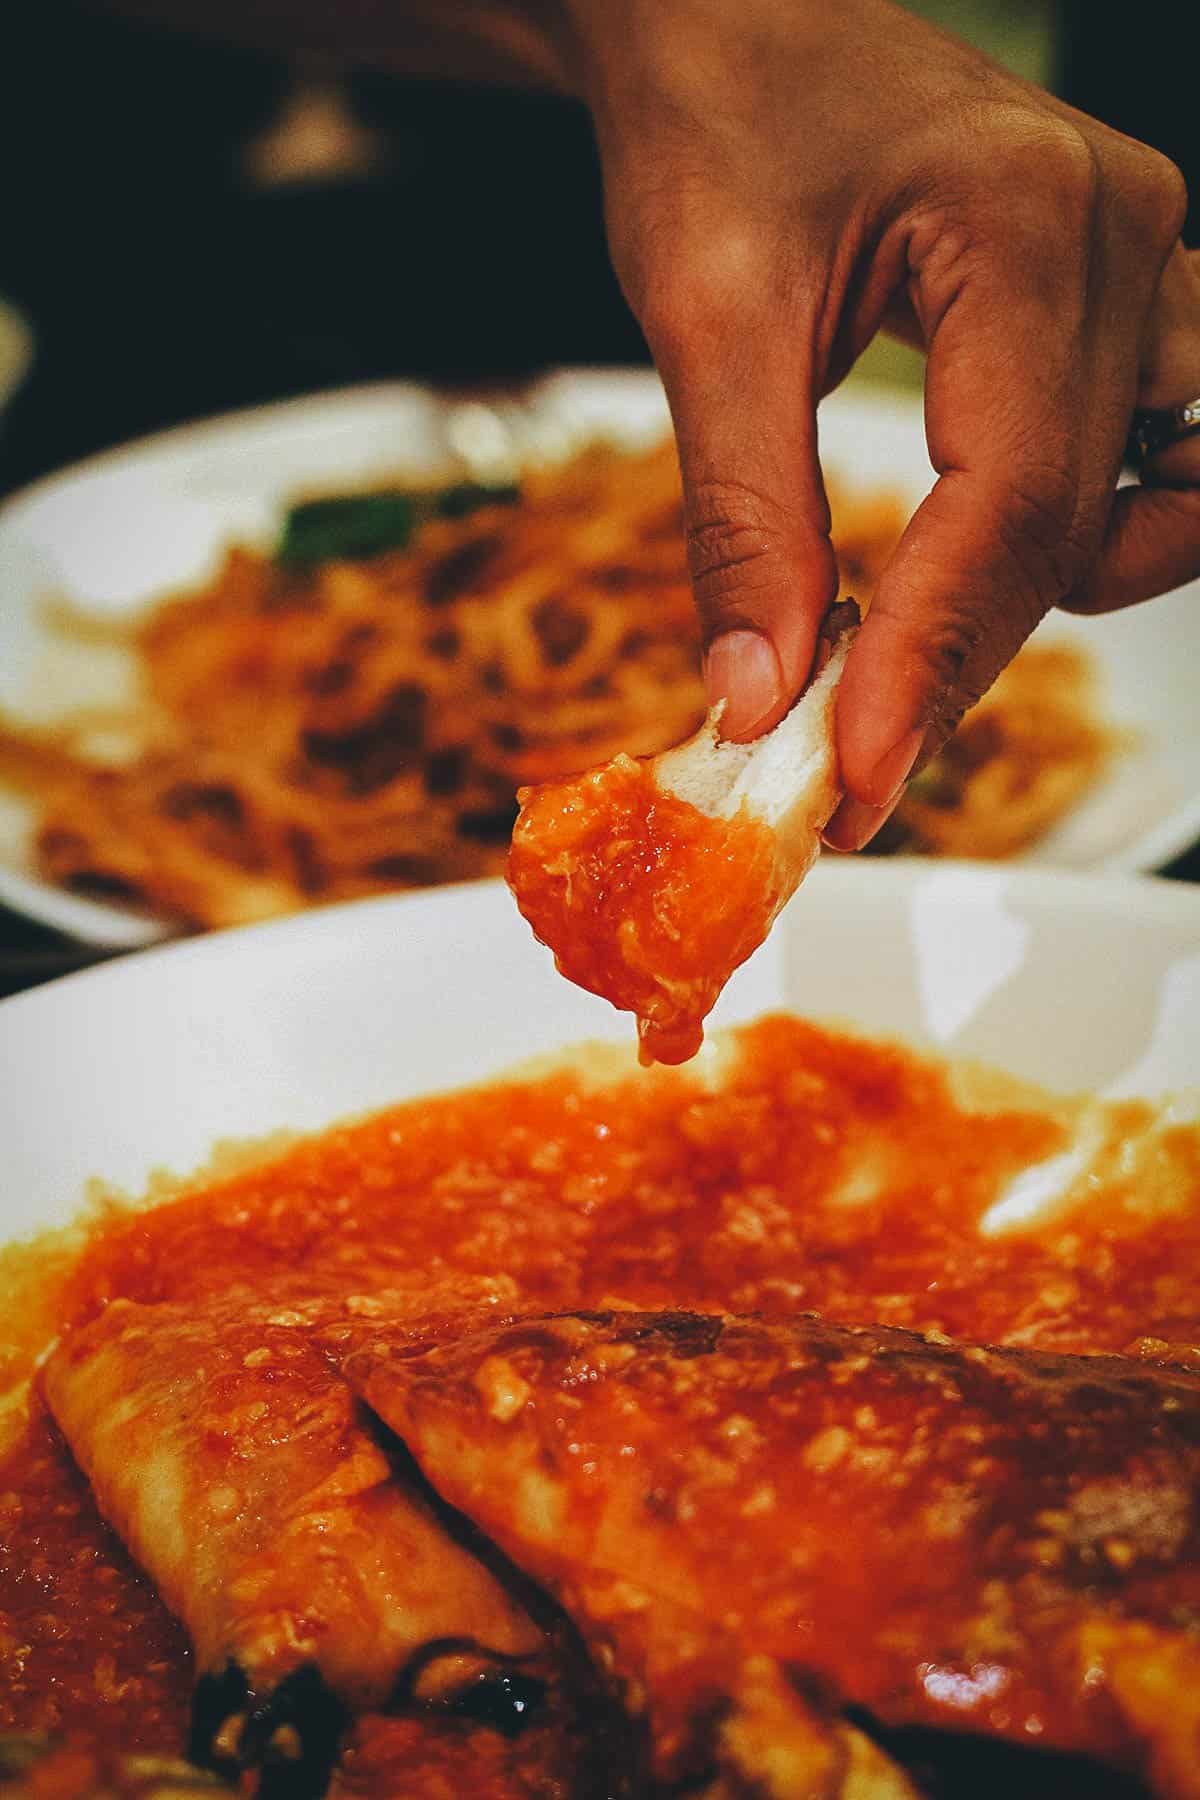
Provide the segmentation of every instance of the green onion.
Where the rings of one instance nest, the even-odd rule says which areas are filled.
[[[520,488],[514,484],[490,486],[467,482],[445,489],[435,498],[435,512],[442,518],[459,519],[486,505],[513,505],[520,499]]]
[[[429,517],[463,518],[481,506],[516,503],[520,489],[511,485],[491,487],[469,482],[432,492],[389,490],[316,499],[298,503],[287,511],[274,560],[292,567],[312,567],[326,561],[363,559],[407,546],[416,528]]]
[[[413,496],[402,492],[380,493],[365,495],[352,495],[301,502],[288,511],[276,555],[278,562],[295,565],[313,565],[327,560],[362,558],[407,545],[416,523],[417,511]]]

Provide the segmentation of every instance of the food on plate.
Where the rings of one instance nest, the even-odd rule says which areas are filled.
[[[36,797],[35,859],[42,875],[77,892],[126,901],[184,926],[227,925],[332,899],[495,873],[504,860],[520,782],[575,770],[617,752],[659,749],[687,734],[702,711],[695,628],[683,550],[678,465],[668,446],[637,457],[595,448],[557,468],[528,471],[519,498],[473,489],[467,498],[337,497],[294,511],[274,557],[235,549],[208,587],[160,605],[127,630],[144,694],[117,716],[89,711],[46,728],[9,730],[0,742],[0,770]],[[360,512],[373,498],[412,527],[411,538],[384,550]]]
[[[190,1742],[192,1753],[232,1774],[241,1762],[291,1756],[315,1778],[329,1774],[349,1710],[383,1706],[406,1678],[424,1698],[445,1698],[492,1678],[495,1671],[530,1673],[544,1636],[478,1558],[457,1544],[385,1452],[366,1415],[318,1352],[288,1324],[292,1314],[239,1293],[204,1304],[143,1306],[120,1297],[52,1354],[44,1373],[45,1398],[102,1512],[189,1633],[198,1678]]]
[[[1051,1097],[909,1052],[778,1016],[714,1041],[689,1068],[635,1072],[582,1058],[542,1074],[408,1103],[195,1178],[148,1208],[113,1199],[91,1217],[67,1267],[61,1235],[45,1245],[51,1353],[9,1362],[9,1440],[0,1465],[0,1732],[95,1758],[196,1756],[269,1800],[356,1795],[362,1800],[593,1800],[706,1793],[713,1800],[936,1800],[984,1791],[990,1770],[1031,1798],[1195,1794],[1200,1381],[1200,1127],[1179,1108]],[[38,1251],[25,1244],[0,1269],[28,1297]],[[1033,1170],[1042,1177],[1039,1210],[1012,1211]]]
[[[716,710],[686,744],[639,762],[625,755],[583,777],[521,790],[507,873],[516,902],[538,938],[552,949],[559,972],[636,1016],[641,1061],[684,1062],[700,1049],[705,1019],[730,975],[759,945],[817,857],[821,833],[841,798],[834,735],[835,691],[859,617],[855,605],[836,605],[824,623],[811,680],[804,694],[773,730],[750,744],[722,741]]]
[[[123,655],[138,691],[129,703],[101,705],[94,690],[73,711],[57,668],[52,723],[0,717],[0,776],[32,809],[28,861],[46,881],[146,911],[183,930],[227,925],[356,895],[499,873],[522,785],[573,776],[616,757],[652,755],[684,740],[704,719],[698,629],[686,570],[678,466],[671,445],[633,452],[593,445],[560,465],[530,467],[517,489],[467,485],[308,497],[291,508],[273,553],[235,547],[211,581],[124,624],[54,605],[45,614],[53,639]],[[956,769],[929,812],[899,813],[903,841],[962,854],[1019,848],[1046,828],[1102,768],[1112,746],[1076,651],[1047,666],[1036,644],[1019,658],[1000,714],[974,743],[969,780]],[[832,480],[830,495],[842,590],[865,604],[905,521],[896,498],[853,495]]]
[[[774,1716],[824,1690],[891,1727],[943,1720],[948,1698],[965,1726],[985,1717],[995,1733],[1069,1752],[1104,1747],[1176,1795],[1200,1795],[1200,1640],[1191,1624],[1200,1601],[1200,1374],[1112,1357],[1085,1358],[930,1341],[903,1331],[832,1326],[813,1317],[771,1322],[683,1313],[565,1313],[490,1329],[418,1355],[380,1332],[344,1366],[368,1404],[402,1436],[436,1489],[560,1599],[649,1718],[658,1780],[697,1781],[715,1766],[764,1796],[847,1790],[774,1772],[788,1734],[759,1759],[763,1684]]]

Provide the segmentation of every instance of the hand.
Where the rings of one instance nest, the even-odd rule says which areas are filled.
[[[568,53],[598,125],[614,260],[665,381],[680,444],[693,578],[705,632],[710,697],[726,697],[728,735],[750,739],[777,722],[802,687],[837,579],[817,448],[816,407],[881,327],[927,348],[926,435],[938,482],[911,522],[881,579],[842,680],[837,733],[847,796],[827,835],[837,848],[859,848],[887,817],[910,773],[933,752],[1052,605],[1101,610],[1137,602],[1200,573],[1200,439],[1155,459],[1157,484],[1114,493],[1133,407],[1177,405],[1200,395],[1200,261],[1177,244],[1186,199],[1180,174],[1162,157],[1072,110],[884,0],[737,0],[567,0]]]
[[[347,14],[309,0],[106,0],[109,4],[267,43],[317,45],[403,67],[573,89],[589,102],[601,147],[613,257],[668,389],[680,447],[695,588],[705,634],[710,697],[725,698],[728,735],[750,739],[777,722],[804,684],[836,576],[818,454],[815,408],[881,328],[927,349],[926,436],[938,484],[914,517],[880,581],[842,680],[837,731],[847,797],[826,835],[839,848],[861,847],[886,818],[910,773],[932,754],[1052,605],[1100,611],[1132,604],[1200,574],[1200,437],[1161,452],[1140,487],[1114,492],[1132,411],[1200,398],[1200,258],[1177,241],[1186,203],[1181,176],[1166,159],[1064,105],[885,0],[365,0]]]

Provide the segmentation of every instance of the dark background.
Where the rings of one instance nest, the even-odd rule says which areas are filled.
[[[360,73],[341,78],[343,103],[377,149],[368,173],[263,186],[248,176],[249,150],[271,129],[297,79],[323,79],[322,71],[124,21],[70,0],[8,0],[0,49],[0,287],[32,320],[37,362],[0,434],[0,493],[83,454],[183,419],[340,384],[400,375],[454,382],[521,375],[557,363],[625,363],[645,359],[644,342],[620,295],[604,249],[599,173],[586,116],[573,102]],[[1102,0],[1062,0],[1046,19],[1051,83],[1072,102],[1174,156],[1191,182],[1190,242],[1200,237],[1200,104],[1183,0],[1145,0],[1135,8]],[[57,969],[64,952],[51,935],[0,914],[0,989]],[[938,18],[972,36],[981,9],[1005,18],[999,0],[943,0]],[[1012,7],[1028,21],[1037,0]],[[1200,876],[1196,855],[1179,870]]]
[[[292,72],[285,63],[54,3],[27,12],[5,72],[0,117],[1,166],[10,172],[0,236],[0,288],[33,319],[39,359],[0,449],[0,485],[13,485],[77,455],[170,422],[324,387],[393,375],[456,379],[518,374],[556,362],[640,360],[645,346],[616,286],[605,252],[597,162],[583,108],[557,99],[360,74],[343,82],[346,104],[377,139],[380,156],[369,176],[255,188],[244,170],[248,148],[277,118]]]
[[[0,443],[0,492],[83,453],[177,420],[342,383],[395,375],[456,379],[515,375],[553,363],[639,361],[645,345],[621,298],[604,249],[599,175],[587,121],[579,106],[559,100],[352,73],[343,89],[355,117],[376,134],[381,153],[369,176],[256,189],[246,177],[246,150],[275,120],[295,72],[285,61],[114,18],[71,0],[10,0],[0,48],[0,286],[34,321],[39,360]],[[1174,156],[1200,196],[1200,104],[1183,0],[1062,0],[1048,16],[1050,78],[1064,97]],[[937,16],[977,36],[990,0],[943,1]],[[1010,13],[1028,17],[1037,0],[1014,0]],[[1200,198],[1188,226],[1200,232]]]

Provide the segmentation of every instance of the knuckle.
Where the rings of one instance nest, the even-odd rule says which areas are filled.
[[[1060,204],[1082,217],[1090,217],[1102,187],[1102,175],[1095,147],[1082,130],[1064,119],[1040,119],[1037,133],[1031,133],[1027,153],[1026,169],[1029,174],[1038,171],[1042,183],[1051,184]]]
[[[1158,262],[1181,235],[1188,207],[1187,185],[1181,172],[1170,158],[1149,146],[1104,127],[1097,127],[1096,137],[1088,142],[1095,162],[1099,209],[1110,232],[1116,232],[1116,242],[1133,246]]]
[[[1024,208],[1044,209],[1056,217],[1089,215],[1100,191],[1101,177],[1096,151],[1084,131],[1070,121],[1038,109],[1003,102],[989,104],[980,122],[976,142],[991,188],[999,196],[1021,195]]]
[[[1018,265],[1029,281],[1085,260],[1099,219],[1104,180],[1096,147],[1082,129],[1043,110],[1006,101],[990,100],[972,106],[962,123],[963,152],[950,189],[950,211],[971,227],[973,255],[983,254],[994,275],[998,258],[1010,276]]]
[[[675,233],[652,235],[644,247],[637,275],[630,285],[630,299],[655,353],[669,358],[743,328],[767,288],[768,263],[752,234],[733,226],[727,230],[688,235],[681,240]]]
[[[905,606],[903,597],[879,596],[871,612],[886,610],[903,658],[919,673],[921,685],[929,697],[926,715],[930,728],[944,736],[951,732],[964,712],[984,695],[997,674],[1053,604],[1078,587],[1092,560],[1074,525],[1071,481],[1059,475],[1040,483],[1031,483],[991,502],[988,543],[978,547],[976,564],[953,588],[953,606],[923,607],[915,614]]]
[[[986,690],[998,661],[994,646],[997,633],[987,597],[961,594],[953,611],[941,611],[936,618],[924,618],[918,626],[899,602],[879,597],[872,607],[872,613],[885,612],[892,630],[894,650],[926,696],[924,715],[928,739],[944,740],[962,715]]]
[[[949,734],[963,714],[984,692],[988,683],[992,658],[985,655],[991,634],[987,613],[980,607],[969,607],[944,620],[925,642],[924,651],[931,703],[928,721],[935,729]]]
[[[1032,618],[1015,608],[998,619],[990,597],[963,600],[953,614],[944,617],[911,643],[911,652],[920,670],[929,699],[926,708],[927,742],[941,743],[952,734],[962,717],[987,691],[1000,668],[1031,629],[1042,609]]]
[[[1073,273],[1088,266],[1101,212],[1105,183],[1097,150],[1088,136],[1070,122],[1029,107],[992,100],[974,104],[960,119],[963,148],[956,170],[934,185],[920,214],[922,242],[944,286],[957,288],[979,277],[1009,286],[1019,277],[1025,292],[1042,295],[1049,304],[1058,303]]]
[[[1011,592],[1014,606],[1026,605],[1030,612],[1029,629],[1046,606],[1054,603],[1072,588],[1086,569],[1090,547],[1077,529],[1078,485],[1071,473],[1056,468],[1042,471],[1031,470],[1011,487],[995,514],[996,541],[1012,572]]]
[[[688,563],[693,585],[701,608],[710,616],[722,616],[733,596],[743,596],[768,581],[785,535],[777,507],[751,486],[732,481],[706,480],[694,486],[689,497],[686,526]]]
[[[1187,184],[1180,170],[1169,158],[1146,146],[1138,145],[1136,180],[1129,186],[1127,202],[1143,232],[1155,247],[1165,253],[1181,235],[1188,208]]]

